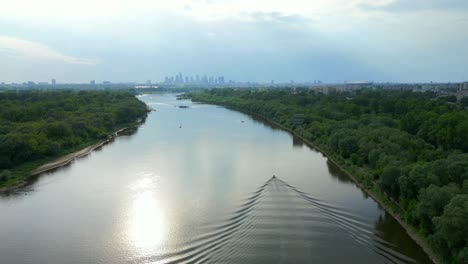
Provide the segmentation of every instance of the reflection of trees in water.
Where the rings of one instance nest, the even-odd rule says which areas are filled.
[[[353,185],[360,190],[364,198],[366,199],[370,196],[363,190],[345,173],[336,165],[331,161],[327,158],[327,166],[331,176],[335,179],[336,179],[341,183],[343,183]]]
[[[345,173],[341,171],[341,169],[328,159],[327,160],[327,166],[330,173],[333,177],[334,178],[343,183],[354,184],[354,183]]]
[[[54,175],[54,173],[58,171],[62,171],[65,172],[70,170],[72,165],[73,164],[75,160],[72,160],[72,161],[59,167],[51,169],[51,170],[38,174],[31,176],[24,180],[27,182],[22,186],[16,189],[12,189],[11,191],[0,192],[0,198],[11,198],[18,197],[26,195],[30,192],[34,191],[34,185],[38,182],[40,178],[50,177]],[[80,159],[86,159],[90,155],[86,155],[79,158]]]
[[[250,115],[246,115],[249,117],[254,121],[254,123],[260,124],[272,130],[283,130],[282,128],[272,123],[266,119],[262,118],[258,116]]]
[[[275,131],[278,130],[284,131],[284,129],[279,126],[276,125],[261,117],[248,115],[254,122],[255,123],[263,125],[265,127]],[[293,145],[293,147],[295,147],[299,148],[304,146],[305,145],[306,145],[304,141],[301,138],[294,135],[292,135]]]
[[[304,143],[304,141],[300,138],[296,136],[293,135],[293,147],[303,147]]]
[[[397,251],[407,256],[411,256],[417,263],[433,263],[428,257],[425,253],[409,236],[400,224],[388,213],[384,211],[376,222],[375,225],[375,229],[378,235],[384,240],[394,245],[398,245]]]

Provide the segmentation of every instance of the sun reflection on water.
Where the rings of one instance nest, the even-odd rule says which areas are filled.
[[[163,212],[163,208],[161,207],[160,203],[152,190],[140,190],[135,191],[134,197],[129,210],[127,236],[130,242],[140,254],[146,254],[153,253],[161,248],[166,238],[166,225]],[[143,183],[148,183],[148,179],[144,179],[136,185],[143,185]]]

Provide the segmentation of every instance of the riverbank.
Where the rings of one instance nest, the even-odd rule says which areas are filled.
[[[412,226],[406,223],[401,216],[391,205],[397,206],[393,202],[384,195],[380,194],[365,186],[352,174],[350,173],[348,169],[335,160],[336,159],[323,148],[315,144],[296,132],[289,128],[258,114],[244,110],[222,105],[222,106],[235,111],[241,112],[250,116],[261,119],[266,122],[281,129],[286,131],[292,135],[299,138],[310,147],[315,149],[324,155],[332,163],[336,166],[345,174],[362,190],[375,201],[398,222],[412,240],[421,247],[434,264],[442,264],[442,261],[440,260],[429,246],[424,238],[419,235]]]
[[[139,126],[145,122],[146,116],[137,120],[132,124],[116,131],[107,138],[96,143],[86,147],[80,150],[67,154],[56,159],[52,161],[42,165],[33,170],[26,176],[20,181],[13,185],[6,187],[0,188],[0,193],[6,193],[14,191],[19,189],[29,184],[31,178],[40,176],[41,174],[53,171],[68,165],[77,159],[84,157],[88,155],[93,151],[100,148],[114,140],[116,138],[126,133],[135,129]],[[148,107],[148,112],[152,111]]]

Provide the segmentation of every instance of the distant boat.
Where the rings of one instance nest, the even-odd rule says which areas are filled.
[[[178,107],[180,108],[189,108],[189,106],[182,105],[180,106]]]

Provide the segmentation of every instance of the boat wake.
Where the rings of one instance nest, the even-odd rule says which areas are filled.
[[[362,263],[369,259],[369,255],[373,256],[377,263],[391,263],[395,264],[410,263],[416,262],[402,253],[393,245],[387,242],[376,232],[373,224],[344,208],[323,201],[290,185],[276,177],[273,177],[247,197],[244,201],[232,214],[223,221],[205,226],[201,235],[182,245],[176,251],[138,259],[135,263],[159,263],[163,264],[178,263],[348,263]]]

